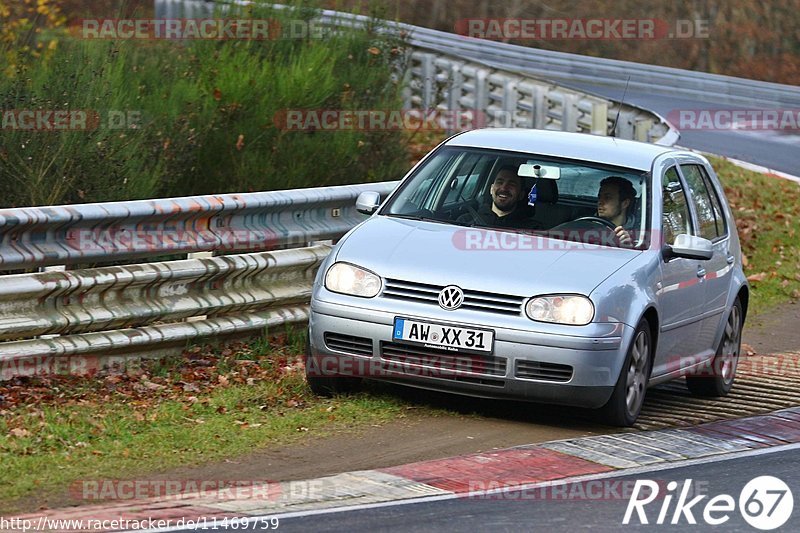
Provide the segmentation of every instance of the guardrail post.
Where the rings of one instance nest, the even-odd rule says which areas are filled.
[[[407,55],[407,60],[406,67],[402,73],[402,85],[401,96],[404,110],[408,110],[413,108],[413,91],[412,87],[413,81],[413,69],[414,53]]]
[[[619,114],[619,118],[616,127],[616,137],[624,139],[633,139],[634,137],[633,113],[626,111],[621,111]]]
[[[649,133],[654,123],[652,119],[645,119],[639,120],[634,124],[634,139],[638,141],[645,142],[649,142]]]
[[[501,127],[512,128],[516,127],[516,113],[518,106],[517,80],[507,79],[504,84],[502,107],[502,112],[504,116],[502,118],[502,123],[497,126]]]
[[[435,76],[434,61],[434,54],[424,54],[422,61],[422,102],[423,110],[426,111],[432,109],[433,105]]]
[[[563,98],[562,121],[562,131],[576,132],[578,128],[578,114],[577,103],[578,99],[577,95],[569,94],[564,94]]]
[[[606,136],[608,133],[608,105],[603,102],[596,102],[592,104],[591,134]]]
[[[452,63],[450,70],[450,82],[448,92],[448,108],[452,111],[459,111],[461,108],[461,98],[463,91],[463,75],[461,72],[461,64]]]
[[[475,94],[474,109],[477,111],[482,111],[487,109],[488,103],[488,81],[489,71],[482,69],[476,69],[475,76]]]
[[[531,127],[538,129],[544,129],[547,122],[547,112],[548,112],[545,95],[545,88],[539,85],[536,85],[533,90],[532,99],[533,99],[531,123]]]

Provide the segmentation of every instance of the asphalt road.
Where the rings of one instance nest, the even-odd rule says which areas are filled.
[[[681,134],[679,146],[738,159],[797,176],[800,171],[800,129],[793,130],[788,133],[766,130],[690,130],[678,128]],[[710,110],[731,109],[746,110],[774,108],[771,104],[754,99],[750,104],[733,106],[720,104],[711,93],[705,100],[682,97],[670,93],[669,87],[653,87],[652,91],[628,90],[624,98],[625,103],[639,106],[667,118],[671,113],[683,110]],[[488,66],[529,75],[541,79],[549,79],[548,72],[536,63],[535,59],[518,63],[494,58],[490,52],[460,53],[461,57],[478,61]],[[622,100],[624,89],[602,84],[602,79],[595,83],[584,83],[559,80],[555,83],[618,101]],[[674,84],[680,84],[681,80],[676,77]],[[453,53],[442,48],[441,53]]]
[[[722,527],[726,531],[758,531],[743,518],[740,495],[745,494],[745,501],[754,496],[748,505],[751,520],[782,521],[782,513],[787,517],[780,530],[797,530],[800,525],[800,513],[788,494],[766,493],[767,489],[781,491],[781,486],[773,483],[755,487],[747,483],[760,476],[774,476],[783,481],[796,498],[800,497],[800,449],[795,447],[742,456],[734,459],[688,465],[680,463],[665,469],[640,471],[633,475],[615,476],[569,484],[559,488],[551,487],[502,492],[493,497],[458,498],[407,504],[391,504],[356,510],[280,519],[279,531],[347,532],[352,531],[516,531],[545,530],[571,531],[591,528],[598,531],[708,531],[713,528],[704,521],[704,513],[712,498],[725,494],[732,496],[734,510],[710,512],[710,518],[727,518]],[[641,486],[637,492],[636,483],[649,480],[657,484],[659,493],[650,503],[646,503],[648,493]],[[636,497],[649,524],[644,525],[636,507],[631,507],[629,524],[622,524],[632,496]],[[682,514],[678,512],[677,524],[672,526],[685,487],[688,493],[684,501],[688,506],[696,497],[703,497]],[[661,526],[656,523],[664,506],[666,510]],[[689,523],[689,515],[696,521],[696,526]],[[673,480],[678,484],[673,488],[670,484]]]
[[[800,175],[800,129],[791,134],[771,130],[735,131],[686,130],[680,130],[681,137],[678,145],[709,153],[722,155],[746,161],[793,175]],[[753,102],[752,106],[734,106],[721,104],[710,101],[691,100],[670,95],[629,90],[625,96],[625,102],[653,111],[665,117],[683,110],[755,109],[762,107],[759,102]],[[624,90],[598,85],[572,85],[577,89],[585,90],[614,100],[621,100]]]

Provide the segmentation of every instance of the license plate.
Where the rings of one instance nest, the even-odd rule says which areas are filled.
[[[461,353],[491,353],[493,349],[494,332],[492,330],[480,329],[402,318],[395,318],[393,340],[405,343],[420,345],[431,348],[438,348]]]

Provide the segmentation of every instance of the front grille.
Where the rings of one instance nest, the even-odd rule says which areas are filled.
[[[454,372],[467,372],[471,374],[476,374],[494,376],[505,376],[507,363],[506,359],[489,355],[461,354],[435,349],[389,342],[380,342],[381,358],[386,361],[400,363],[399,367],[408,366],[429,368],[431,372],[423,374],[433,377],[443,377],[449,379],[458,379],[454,376]]]
[[[516,360],[515,377],[527,379],[533,379],[558,382],[566,382],[571,379],[574,367],[567,365],[536,361]]]
[[[459,309],[468,309],[508,315],[520,315],[522,311],[523,297],[490,293],[486,292],[463,289],[464,295],[464,301]],[[387,278],[382,296],[388,298],[438,305],[438,294],[445,286],[405,281]]]
[[[328,349],[353,355],[358,355],[370,357],[373,355],[373,344],[371,339],[367,338],[346,335],[330,332],[325,332],[324,337],[325,343]]]

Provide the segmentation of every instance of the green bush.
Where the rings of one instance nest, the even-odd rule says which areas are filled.
[[[327,35],[325,39],[279,39],[263,41],[105,41],[63,37],[52,55],[17,67],[17,75],[0,80],[0,110],[93,110],[99,112],[99,127],[85,131],[24,131],[4,128],[0,148],[0,202],[4,206],[40,205],[295,188],[398,179],[408,163],[402,131],[283,131],[274,124],[275,116],[288,109],[399,109],[401,105],[398,77],[404,55],[400,43],[371,30]],[[306,7],[285,11],[249,10],[247,16],[287,21],[310,17],[315,11]],[[135,120],[122,129],[108,128],[110,116],[121,112]]]

